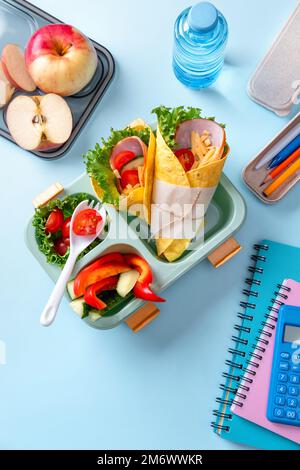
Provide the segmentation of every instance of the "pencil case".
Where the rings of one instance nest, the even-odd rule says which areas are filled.
[[[269,164],[275,156],[291,142],[292,142],[295,137],[300,135],[300,113],[298,113],[295,118],[288,123],[279,134],[277,134],[271,142],[267,144],[245,168],[243,171],[243,180],[250,190],[262,201],[267,204],[273,204],[280,201],[292,188],[300,179],[300,170],[294,172],[274,191],[269,195],[265,194],[266,188],[269,188],[278,177],[287,171],[291,166],[286,159],[285,162],[286,167],[280,174],[272,180],[263,185],[262,183],[270,173]],[[299,164],[300,156],[298,156],[293,164]]]
[[[259,65],[249,82],[248,87],[248,94],[254,101],[265,107],[280,116],[288,115],[291,112],[293,105],[299,103],[300,89],[300,3],[296,8],[281,31],[267,54]]]

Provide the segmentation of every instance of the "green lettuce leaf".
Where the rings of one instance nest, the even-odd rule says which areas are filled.
[[[86,165],[86,169],[89,176],[95,179],[103,191],[103,202],[118,206],[119,200],[119,193],[116,184],[116,178],[110,166],[109,160],[113,147],[120,141],[128,137],[137,136],[147,145],[149,144],[150,132],[148,128],[140,130],[128,127],[122,130],[117,130],[111,129],[110,135],[107,139],[101,138],[101,144],[97,143],[94,149],[87,152],[83,157]]]
[[[79,203],[85,200],[91,201],[97,199],[86,193],[78,193],[76,194],[67,196],[63,199],[54,199],[44,206],[35,210],[35,212],[32,223],[35,228],[35,236],[39,249],[46,257],[48,263],[58,265],[61,269],[65,264],[69,255],[69,248],[64,256],[61,256],[54,251],[54,246],[55,240],[61,236],[61,232],[54,234],[47,234],[45,231],[45,225],[48,217],[54,208],[58,208],[62,210],[65,218],[71,217],[75,209]],[[97,239],[85,250],[81,254],[78,259],[82,258],[86,254],[94,248],[101,242]]]
[[[165,141],[170,148],[173,149],[175,148],[175,136],[176,130],[178,125],[185,121],[193,119],[197,119],[202,118],[202,111],[200,108],[188,107],[180,106],[175,108],[171,108],[164,106],[160,106],[153,109],[152,113],[156,114],[160,131]],[[213,121],[216,119],[213,117],[205,118]]]

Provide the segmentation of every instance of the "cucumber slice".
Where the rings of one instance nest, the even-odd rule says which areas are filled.
[[[69,295],[71,299],[72,300],[76,300],[74,299],[79,298],[75,295],[74,290],[74,280],[67,282],[67,290]]]
[[[118,294],[122,297],[126,297],[128,294],[133,288],[137,281],[139,277],[139,272],[135,270],[131,270],[120,274],[116,290]]]
[[[88,318],[90,319],[90,321],[94,322],[98,320],[98,319],[102,317],[101,316],[98,312],[99,311],[94,310],[90,311]]]
[[[70,304],[70,306],[75,313],[82,318],[84,311],[83,306],[85,302],[83,297],[80,297],[80,298],[73,300]]]
[[[122,167],[120,173],[122,174],[124,171],[129,170],[137,169],[139,166],[143,166],[144,164],[144,157],[138,157],[132,160]]]

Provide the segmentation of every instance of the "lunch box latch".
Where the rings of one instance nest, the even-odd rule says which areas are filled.
[[[46,204],[51,200],[56,197],[64,191],[64,188],[58,181],[50,186],[45,190],[37,196],[36,196],[32,202],[35,208],[38,208]]]
[[[154,303],[148,302],[128,318],[124,321],[135,334],[141,330],[151,322],[159,315],[160,311]]]
[[[216,268],[218,268],[224,264],[228,261],[239,252],[240,252],[242,248],[241,246],[234,237],[231,237],[225,242],[221,245],[208,256],[208,259],[212,265]]]

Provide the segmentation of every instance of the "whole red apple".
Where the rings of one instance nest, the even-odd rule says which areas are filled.
[[[29,72],[36,85],[46,93],[54,93],[64,96],[69,96],[77,93],[81,90],[89,83],[93,76],[97,67],[97,55],[94,47],[90,40],[79,31],[70,25],[60,24],[50,24],[41,28],[34,33],[27,44],[25,55],[26,64]]]

